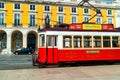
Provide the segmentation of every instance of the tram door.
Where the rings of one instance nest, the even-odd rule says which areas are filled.
[[[53,64],[57,62],[57,36],[53,35],[48,35],[46,39],[47,39],[46,42],[47,40],[46,45],[46,51],[47,55],[46,53],[47,57],[46,55],[47,60],[46,58],[47,63]]]

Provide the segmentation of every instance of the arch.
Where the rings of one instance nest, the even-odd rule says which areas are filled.
[[[37,44],[38,40],[36,39],[38,39],[37,34],[37,32],[33,31],[29,31],[27,35],[27,47],[30,47],[34,49],[35,51],[37,48]]]
[[[7,48],[7,34],[4,30],[0,30],[0,52],[2,52],[2,50]]]
[[[12,32],[12,34],[11,41],[12,39],[11,43],[11,47],[12,51],[13,51],[22,47],[23,47],[23,35],[21,31],[17,30],[16,30]]]

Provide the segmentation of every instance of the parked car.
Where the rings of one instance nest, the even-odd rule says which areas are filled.
[[[14,54],[32,54],[33,51],[35,51],[31,48],[21,48],[16,50],[15,49]]]

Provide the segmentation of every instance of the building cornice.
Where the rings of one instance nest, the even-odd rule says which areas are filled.
[[[57,5],[64,6],[71,6],[69,7],[73,6],[76,7],[80,7],[82,6],[78,6],[78,2],[74,3],[76,2],[60,2],[50,1],[38,0],[40,1],[36,0],[2,0],[0,1],[11,2],[17,2],[29,4],[36,4],[41,5],[39,4],[44,5],[50,5],[59,6]],[[93,5],[98,8],[103,9],[120,9],[119,3],[113,3],[108,5],[95,3]],[[87,8],[91,7],[87,4],[86,4],[82,7],[89,7]],[[91,2],[90,2],[91,4],[93,3]]]

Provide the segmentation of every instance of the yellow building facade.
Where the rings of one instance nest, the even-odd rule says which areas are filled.
[[[43,28],[45,24],[44,18],[45,20],[46,15],[49,15],[50,23],[50,24],[53,28],[54,26],[55,25],[59,23],[67,23],[65,24],[78,23],[87,22],[90,18],[96,14],[96,12],[92,9],[88,7],[81,7],[79,6],[66,3],[67,4],[57,4],[53,2],[50,3],[44,2],[45,3],[37,2],[38,3],[34,2],[12,1],[3,2],[5,1],[0,1],[0,49],[1,53],[10,53],[15,50],[24,47],[31,47],[36,50],[37,50],[38,43],[38,36],[37,29],[40,28],[38,27]],[[114,24],[114,27],[116,27],[116,10],[114,9],[102,7],[98,7],[98,9],[100,9],[102,13],[102,16],[100,15],[95,16],[94,18],[90,20],[90,22],[98,24]]]

